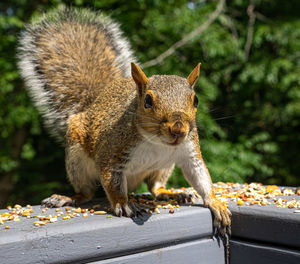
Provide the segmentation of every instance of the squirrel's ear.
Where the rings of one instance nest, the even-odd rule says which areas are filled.
[[[148,79],[144,73],[140,68],[139,66],[132,62],[131,63],[131,71],[132,77],[137,85],[139,90],[140,95],[142,95],[143,91],[143,90],[148,82]]]
[[[201,63],[198,63],[198,64],[190,74],[187,79],[188,83],[192,86],[193,89],[197,81],[200,74],[200,67]]]

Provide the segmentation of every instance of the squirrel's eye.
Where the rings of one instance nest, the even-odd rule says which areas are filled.
[[[194,101],[193,105],[196,109],[198,105],[198,99],[196,95],[194,97]]]
[[[151,96],[152,95],[147,94],[144,101],[144,107],[147,108],[152,108],[153,106],[153,100]]]

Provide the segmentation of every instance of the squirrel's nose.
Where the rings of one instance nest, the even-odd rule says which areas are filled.
[[[169,131],[170,133],[173,137],[177,137],[178,138],[183,137],[185,136],[185,132],[184,127],[182,123],[183,122],[178,121],[171,127],[169,127]]]

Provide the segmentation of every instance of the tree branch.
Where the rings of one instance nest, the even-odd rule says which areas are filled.
[[[251,3],[248,7],[247,9],[247,13],[249,17],[248,28],[247,38],[246,43],[244,49],[245,60],[248,61],[249,56],[252,43],[254,30],[254,25],[256,18],[256,14],[254,11],[255,6],[254,5],[252,0]]]
[[[272,20],[266,17],[262,14],[256,11],[255,14],[257,19],[263,22],[267,23],[271,23],[272,21]]]
[[[145,68],[153,66],[161,63],[168,57],[173,54],[176,50],[184,45],[193,38],[202,33],[214,22],[221,13],[223,11],[224,3],[225,5],[225,0],[219,0],[219,1],[215,10],[210,15],[206,22],[201,25],[194,30],[190,32],[190,33],[180,40],[172,45],[171,47],[154,59],[151,60],[141,65],[142,68]]]

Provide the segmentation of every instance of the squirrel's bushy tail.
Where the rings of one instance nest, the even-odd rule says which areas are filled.
[[[118,24],[102,14],[93,12],[85,9],[64,8],[46,14],[37,21],[27,26],[20,38],[18,53],[20,73],[25,80],[35,104],[42,114],[51,134],[55,135],[58,139],[63,140],[66,130],[67,120],[70,115],[83,111],[92,103],[97,96],[101,95],[102,88],[114,79],[130,76],[130,63],[135,60],[128,41],[123,37]]]

